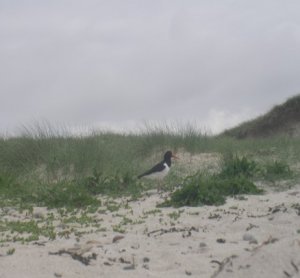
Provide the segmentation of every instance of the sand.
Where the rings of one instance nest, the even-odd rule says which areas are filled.
[[[82,225],[78,223],[61,224],[56,210],[49,211],[45,208],[35,208],[32,213],[21,213],[11,208],[1,212],[2,219],[28,221],[42,219],[49,213],[55,214],[53,224],[60,235],[53,240],[43,237],[29,243],[13,242],[5,242],[0,245],[0,278],[91,277],[208,277],[300,277],[300,185],[284,192],[269,192],[263,195],[253,196],[246,195],[244,200],[228,199],[224,206],[207,206],[194,208],[184,207],[179,209],[171,208],[159,208],[155,206],[165,198],[154,192],[150,192],[139,200],[131,201],[124,198],[116,201],[121,207],[115,211],[102,210],[88,215],[94,220],[94,225]],[[6,233],[1,233],[2,241],[5,237]],[[7,254],[13,249],[13,254]]]

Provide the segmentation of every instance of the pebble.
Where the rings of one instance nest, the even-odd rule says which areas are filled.
[[[149,266],[150,265],[145,264],[144,263],[142,267],[145,269],[148,270],[150,269]]]
[[[143,260],[144,263],[146,263],[150,262],[150,259],[148,257],[144,257]]]
[[[247,241],[251,244],[256,244],[258,243],[256,239],[252,234],[246,233],[243,235],[243,240],[246,241]]]
[[[134,243],[131,247],[131,248],[136,250],[140,248],[140,245],[138,243]]]
[[[123,267],[123,270],[134,270],[135,268],[135,266],[133,264],[128,266]]]
[[[128,264],[132,264],[131,259],[127,257],[120,257],[119,260],[120,263]]]
[[[207,244],[203,242],[202,241],[199,245],[200,248],[204,248],[207,247]]]

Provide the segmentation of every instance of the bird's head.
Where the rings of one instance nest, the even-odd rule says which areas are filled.
[[[171,152],[173,151],[167,151],[164,156],[164,160],[166,161],[172,159],[170,158],[179,159],[176,155]]]

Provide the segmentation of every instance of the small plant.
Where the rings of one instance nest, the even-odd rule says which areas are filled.
[[[236,210],[238,209],[238,206],[233,206],[229,207],[229,209]]]
[[[5,253],[9,256],[10,255],[13,255],[15,252],[15,248],[12,248],[10,249]]]
[[[94,219],[86,214],[84,213],[79,216],[71,216],[62,220],[62,222],[66,224],[69,223],[77,223],[81,225],[82,227],[86,227],[90,225],[91,223],[95,223],[95,219]]]
[[[176,220],[175,221],[180,218],[181,214],[183,211],[184,210],[178,210],[180,211],[175,211],[171,213],[170,213],[167,215],[171,218],[170,219]]]
[[[264,172],[263,173],[264,177],[268,180],[273,180],[280,179],[291,178],[293,174],[293,173],[289,166],[285,161],[281,161],[275,160],[275,161],[267,163],[264,168]]]
[[[36,201],[51,208],[60,207],[79,208],[86,207],[90,205],[100,205],[101,203],[97,198],[91,195],[86,189],[82,183],[78,182],[61,182],[63,183],[58,183],[50,187],[47,187],[43,190],[38,193]]]
[[[107,210],[111,211],[109,212],[114,212],[118,211],[121,207],[121,204],[119,204],[116,202],[112,200],[110,200],[105,203],[105,204],[107,208]]]
[[[295,210],[298,216],[299,215],[300,217],[300,204],[298,203],[294,203],[294,205],[293,203],[291,207],[294,209],[295,209]]]
[[[129,172],[121,173],[117,172],[112,175],[106,175],[101,172],[94,170],[93,175],[86,178],[84,182],[85,186],[90,193],[94,195],[99,194],[105,194],[113,196],[117,196],[129,194],[134,197],[140,194],[141,188],[141,182],[135,178],[133,174]]]
[[[127,231],[122,227],[122,223],[120,223],[120,224],[112,226],[114,232],[120,233],[124,233]]]
[[[50,239],[50,240],[54,240],[56,237],[56,235],[53,224],[46,224],[42,226],[40,225],[36,222],[32,220],[27,222],[15,221],[6,222],[4,223],[5,227],[2,228],[6,230],[10,231],[13,236],[13,240],[16,241],[28,242],[36,240],[38,240],[40,236],[43,236]],[[21,237],[18,235],[21,235],[24,234],[24,235],[25,236]]]
[[[252,160],[250,160],[246,157],[245,156],[239,157],[236,155],[234,155],[231,153],[228,154],[223,156],[223,161],[220,176],[225,177],[235,177],[237,176],[252,177],[255,175],[258,170],[258,166],[256,162]]]
[[[220,194],[215,186],[211,186],[211,180],[207,180],[207,178],[200,174],[196,174],[196,175],[189,177],[184,180],[184,183],[182,188],[175,191],[171,196],[170,200],[165,201],[161,206],[172,206],[176,207],[187,206],[199,206],[204,205],[223,204],[225,200],[223,196]]]
[[[125,225],[134,223],[133,222],[133,220],[125,216],[123,216],[123,218],[120,224],[121,225]]]
[[[186,214],[193,216],[197,216],[201,213],[199,212],[189,212]]]
[[[217,205],[221,205],[225,203],[225,198],[228,196],[235,196],[241,194],[257,194],[262,193],[262,190],[256,187],[254,183],[247,178],[243,176],[239,176],[224,177],[223,174],[215,175],[206,175],[199,173],[195,174],[195,175],[188,177],[184,180],[182,188],[177,190],[173,193],[171,195],[170,199],[161,204],[160,206],[173,206],[175,207],[188,206]]]
[[[162,212],[160,209],[152,209],[154,210],[144,211],[143,214],[146,215],[154,215],[158,214]]]

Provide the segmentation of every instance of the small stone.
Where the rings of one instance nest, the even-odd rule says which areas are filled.
[[[207,244],[203,242],[202,241],[199,245],[200,248],[204,248],[207,247]]]
[[[137,243],[136,243],[132,245],[131,248],[136,250],[140,248],[140,245]]]
[[[108,261],[112,262],[116,262],[116,258],[108,258]]]
[[[149,270],[149,265],[145,264],[144,263],[142,267],[147,270]]]
[[[135,268],[135,267],[132,263],[131,265],[123,267],[123,270],[134,270]]]
[[[250,243],[257,243],[257,241],[255,237],[251,234],[247,233],[246,232],[243,236],[243,240],[246,241],[248,241]]]
[[[216,240],[218,243],[222,243],[222,244],[226,242],[226,240],[222,238],[220,238]]]
[[[120,257],[119,260],[120,263],[127,264],[131,264],[132,263],[131,260],[125,257]]]
[[[55,271],[54,275],[55,277],[60,278],[62,277],[62,274],[60,273],[56,273]]]
[[[191,276],[192,274],[190,271],[186,270],[185,273],[187,276]]]
[[[150,262],[150,259],[148,257],[144,257],[143,260],[144,263],[146,263]]]

